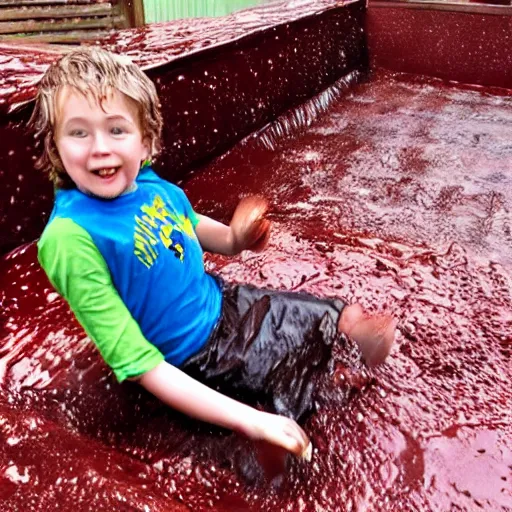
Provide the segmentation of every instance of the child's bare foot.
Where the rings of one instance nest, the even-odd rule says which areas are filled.
[[[394,340],[397,321],[390,315],[384,314],[367,316],[362,308],[358,303],[344,307],[338,323],[338,329],[355,341],[361,351],[366,364],[369,366],[374,366],[383,363],[391,350]]]

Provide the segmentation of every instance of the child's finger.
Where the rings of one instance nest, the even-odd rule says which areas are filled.
[[[266,233],[269,228],[269,221],[264,217],[268,208],[268,204],[266,200],[259,196],[250,196],[242,199],[235,210],[231,223],[231,227],[235,236],[239,250],[250,249],[256,245],[261,251],[264,247]]]
[[[266,247],[268,243],[270,236],[270,228],[271,222],[265,219],[262,223],[262,227],[258,230],[259,236],[255,240],[255,241],[250,244],[248,248],[255,252],[259,252],[263,251]]]
[[[241,223],[248,225],[263,219],[268,209],[268,202],[262,196],[250,196],[242,199],[237,206],[232,219],[239,221],[244,221]]]
[[[298,457],[303,457],[304,453],[308,451],[308,447],[311,443],[308,437],[302,428],[293,420],[289,420],[289,424],[287,426],[287,434],[290,440],[289,451]]]
[[[312,452],[313,446],[311,442],[310,442],[300,456],[300,458],[306,461],[307,462],[311,462],[312,456]]]

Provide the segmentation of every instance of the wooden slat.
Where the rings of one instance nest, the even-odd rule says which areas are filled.
[[[4,36],[0,35],[0,42],[13,42],[36,43],[77,44],[83,42],[90,42],[98,40],[108,36],[112,30],[92,30],[90,31],[79,31],[57,32],[50,32],[42,34],[35,34],[20,36]]]
[[[0,0],[2,6],[23,6],[46,5],[68,5],[72,4],[77,5],[88,5],[102,3],[108,3],[108,0],[105,1],[105,2],[97,0]]]
[[[112,3],[103,3],[101,4],[93,4],[85,6],[83,5],[48,6],[12,8],[0,8],[0,21],[28,20],[33,19],[63,18],[76,17],[108,16],[112,10]]]
[[[44,43],[40,44],[33,42],[26,42],[24,38],[7,36],[0,36],[0,39],[3,37],[10,40],[7,45],[1,40],[0,41],[0,52],[5,50],[7,48],[10,52],[15,48],[22,52],[34,52],[36,49],[38,53],[53,55],[57,58],[60,54],[60,52],[70,51],[72,49],[67,45],[54,45],[50,46]]]
[[[71,19],[48,21],[33,21],[33,20],[13,22],[0,22],[0,34],[20,34],[37,32],[58,31],[104,28],[114,28],[122,25],[125,19],[119,16],[107,17]]]

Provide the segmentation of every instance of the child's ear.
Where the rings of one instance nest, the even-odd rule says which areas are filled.
[[[151,146],[150,139],[146,138],[142,140],[142,148],[140,164],[141,169],[146,166],[151,165],[152,160],[151,155]]]
[[[142,161],[145,161],[151,158],[151,142],[149,138],[144,138],[142,142],[143,144]]]

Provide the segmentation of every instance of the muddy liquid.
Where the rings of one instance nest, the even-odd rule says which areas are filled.
[[[0,510],[147,511],[192,510],[387,511],[511,511],[512,425],[511,417],[512,269],[512,97],[452,86],[424,79],[378,74],[337,101],[309,127],[291,137],[278,137],[279,129],[254,136],[194,174],[182,184],[197,211],[227,222],[241,194],[261,193],[270,199],[273,229],[269,250],[259,255],[248,253],[233,259],[208,255],[206,267],[227,279],[360,301],[368,310],[391,310],[399,319],[398,341],[389,363],[377,369],[366,370],[350,341],[335,347],[333,363],[317,396],[317,411],[303,425],[315,445],[311,464],[291,460],[288,475],[274,486],[260,480],[257,468],[249,475],[250,446],[232,434],[188,419],[164,407],[134,384],[117,384],[37,265],[35,245],[26,245],[4,258],[0,284],[5,337],[0,340]]]

